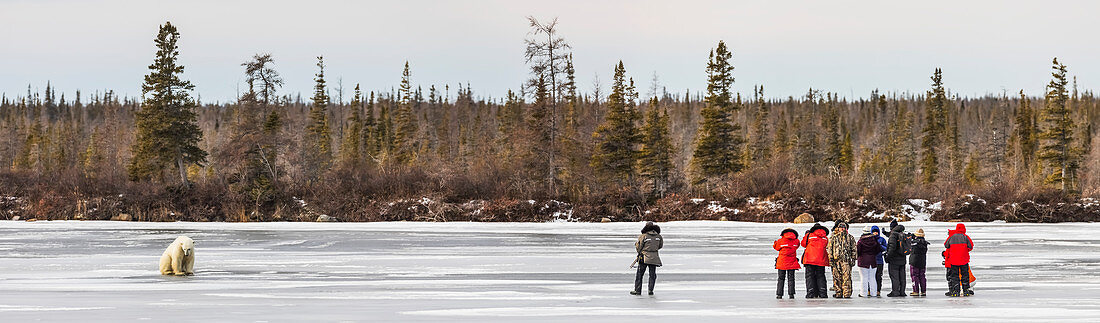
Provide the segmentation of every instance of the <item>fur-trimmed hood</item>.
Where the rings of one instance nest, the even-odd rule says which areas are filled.
[[[815,223],[808,231],[810,233],[816,232],[817,230],[821,230],[823,231],[825,236],[829,235],[830,232],[827,227],[824,226],[819,223]]]
[[[780,235],[781,237],[785,235],[787,233],[792,233],[794,234],[794,238],[798,240],[799,236],[798,232],[794,229],[790,228],[785,228],[787,229],[782,230]]]
[[[849,229],[849,224],[842,220],[839,220],[834,223],[833,230],[834,232],[839,228]]]
[[[656,224],[652,222],[647,222],[645,226],[642,228],[641,233],[655,232],[656,233],[660,235],[661,231],[660,227]]]

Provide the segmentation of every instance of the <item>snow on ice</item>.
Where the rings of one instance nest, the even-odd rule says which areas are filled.
[[[1100,258],[1097,254],[1099,224],[1078,223],[1048,224],[967,223],[976,247],[971,260],[978,281],[974,298],[947,298],[938,253],[952,223],[906,222],[908,230],[923,228],[932,244],[928,258],[929,297],[923,298],[776,300],[773,241],[784,227],[806,230],[810,225],[699,221],[662,223],[665,246],[655,296],[628,296],[635,270],[629,268],[640,223],[409,223],[161,223],[44,221],[29,223],[0,220],[0,320],[7,322],[36,321],[116,321],[158,320],[169,314],[175,321],[464,321],[468,322],[561,321],[637,322],[639,318],[661,321],[725,322],[734,321],[899,321],[1079,322],[1100,321]],[[196,239],[196,277],[165,277],[156,273],[156,263],[165,245],[181,233]],[[915,209],[932,209],[928,202],[909,201]],[[803,275],[798,274],[797,287],[804,289]],[[852,224],[856,233],[868,224]]]

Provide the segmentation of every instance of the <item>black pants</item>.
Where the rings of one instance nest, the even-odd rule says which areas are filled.
[[[784,286],[786,281],[787,290],[790,292],[786,293],[792,297],[793,297],[795,293],[795,270],[778,270],[777,296],[784,296]]]
[[[888,269],[889,267],[889,275],[892,285],[891,291],[890,295],[904,295],[906,290],[905,267],[905,263],[901,262],[897,262],[895,263],[890,263]]]
[[[962,293],[962,292],[970,289],[970,275],[969,265],[954,266],[950,266],[947,270],[947,278],[950,292],[955,293]]]
[[[828,297],[828,291],[827,282],[825,276],[825,266],[810,265],[806,265],[806,280],[807,298],[819,297],[824,298]]]
[[[875,275],[876,283],[877,288],[876,293],[879,294],[881,293],[882,286],[883,268],[885,264],[876,264],[876,271]]]
[[[656,271],[657,265],[640,263],[638,267],[635,283],[634,291],[641,293],[642,283],[642,279],[648,267],[649,272],[648,291],[653,292],[657,276]]]

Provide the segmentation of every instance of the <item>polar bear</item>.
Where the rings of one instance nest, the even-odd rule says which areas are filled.
[[[186,236],[179,236],[168,247],[163,253],[159,263],[159,268],[162,275],[173,275],[178,276],[189,275],[193,275],[194,262],[195,258],[194,249],[194,241],[190,238]]]

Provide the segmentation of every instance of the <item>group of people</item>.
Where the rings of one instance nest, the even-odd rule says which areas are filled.
[[[800,241],[797,230],[788,228],[781,231],[780,238],[773,243],[773,248],[779,252],[775,267],[778,271],[777,298],[782,300],[786,284],[787,295],[793,299],[795,295],[794,271],[801,269],[800,264],[806,267],[806,298],[828,298],[825,274],[825,267],[832,268],[834,298],[849,298],[853,295],[851,273],[852,267],[858,267],[861,279],[857,295],[861,297],[881,297],[883,270],[887,271],[892,287],[888,297],[907,297],[905,270],[908,261],[912,290],[907,296],[925,297],[927,292],[926,266],[928,243],[923,229],[919,229],[914,233],[907,233],[904,226],[893,221],[888,232],[883,234],[878,226],[865,226],[858,240],[848,233],[849,224],[838,220],[831,231],[818,223],[806,231]],[[966,235],[965,224],[959,223],[954,230],[949,230],[948,239],[944,242],[943,263],[947,270],[948,291],[945,295],[953,297],[970,296],[974,294],[970,286],[973,279],[969,266],[969,252],[973,250],[973,241]],[[806,248],[801,258],[796,257],[798,247]]]
[[[877,225],[864,227],[858,240],[848,233],[849,226],[847,222],[837,221],[831,231],[817,222],[799,238],[799,232],[790,227],[781,231],[780,238],[773,243],[773,248],[779,253],[774,266],[778,271],[777,299],[783,299],[785,289],[792,300],[795,296],[795,272],[805,265],[806,298],[828,298],[828,290],[825,272],[826,267],[832,268],[834,298],[851,298],[853,291],[851,270],[858,266],[861,281],[857,295],[861,297],[881,297],[882,279],[885,267],[892,285],[888,297],[906,297],[906,281],[904,273],[908,261],[912,290],[907,296],[925,297],[927,292],[926,263],[929,243],[925,238],[924,229],[919,229],[914,233],[907,233],[904,226],[892,220],[885,238]],[[954,230],[949,230],[942,254],[949,288],[946,296],[955,297],[972,296],[971,284],[974,279],[969,267],[969,254],[973,249],[973,242],[966,233],[965,225],[959,222]],[[640,295],[645,272],[649,270],[648,293],[652,296],[656,279],[656,268],[662,265],[659,253],[664,243],[660,227],[652,222],[647,222],[634,245],[638,254],[632,267],[636,265],[637,271],[634,288],[629,294]],[[800,247],[805,249],[800,259],[796,253]]]

